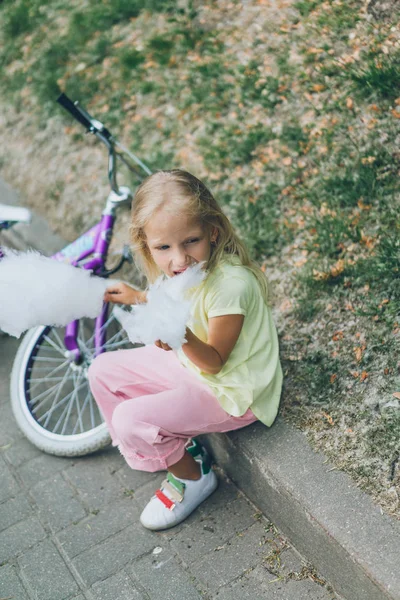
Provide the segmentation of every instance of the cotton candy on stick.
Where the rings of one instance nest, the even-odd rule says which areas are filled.
[[[77,319],[85,317],[94,318],[100,314],[102,307],[104,293],[110,283],[99,277],[91,276],[90,271],[79,268],[45,257],[34,251],[18,252],[6,248],[5,257],[0,260],[0,329],[16,337],[20,337],[22,332],[37,325],[55,325],[64,326]]]
[[[185,293],[190,289],[198,285],[206,275],[202,268],[203,263],[199,263],[180,274],[168,279],[161,277],[148,289],[146,303],[132,306],[132,311],[128,312],[119,307],[114,308],[113,313],[126,331],[131,342],[135,343],[152,344],[159,340],[167,344],[173,349],[179,349],[185,341],[185,333],[192,303]]]

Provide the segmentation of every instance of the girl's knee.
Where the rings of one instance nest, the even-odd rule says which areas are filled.
[[[113,367],[114,360],[113,353],[102,353],[95,358],[89,367],[88,372],[88,376],[89,380],[101,379],[102,376],[112,371]]]
[[[112,417],[112,426],[118,439],[123,443],[131,442],[135,439],[139,439],[143,440],[148,444],[153,444],[157,439],[159,432],[159,427],[153,423],[150,415],[145,415],[142,410],[138,410],[135,406],[134,402],[124,402],[115,407]]]

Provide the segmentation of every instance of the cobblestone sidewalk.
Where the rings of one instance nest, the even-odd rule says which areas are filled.
[[[220,488],[183,524],[167,532],[156,533],[145,530],[138,521],[139,513],[164,476],[131,471],[116,450],[110,448],[87,457],[71,459],[46,455],[35,448],[21,435],[14,422],[9,402],[8,379],[18,342],[0,333],[0,600],[189,600],[210,599],[229,600],[257,600],[261,598],[279,600],[330,600],[337,598],[309,567],[303,564],[280,533],[249,502],[233,484],[220,475]]]

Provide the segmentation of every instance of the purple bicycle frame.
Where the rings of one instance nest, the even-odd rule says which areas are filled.
[[[110,214],[103,214],[100,222],[83,234],[73,242],[55,254],[51,257],[55,260],[84,268],[93,271],[94,274],[104,269],[113,228],[115,221],[115,216]],[[96,318],[95,325],[95,356],[103,352],[106,332],[104,326],[108,317],[108,304],[104,302],[101,314]],[[64,341],[67,350],[74,354],[74,359],[77,363],[80,359],[81,353],[77,342],[77,338],[79,323],[79,319],[70,323],[66,327]],[[89,256],[93,257],[80,264],[78,264]]]

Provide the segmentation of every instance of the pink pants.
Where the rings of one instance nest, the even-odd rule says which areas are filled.
[[[188,440],[195,435],[213,432],[225,432],[241,428],[257,420],[250,408],[242,417],[233,417],[224,411],[209,387],[201,382],[193,373],[183,366],[172,351],[165,351],[155,346],[145,346],[136,349],[116,351],[99,355],[91,365],[89,371],[89,379],[91,388],[109,429],[113,444],[118,446],[127,463],[134,469],[152,472],[166,469],[177,462],[183,457]]]

